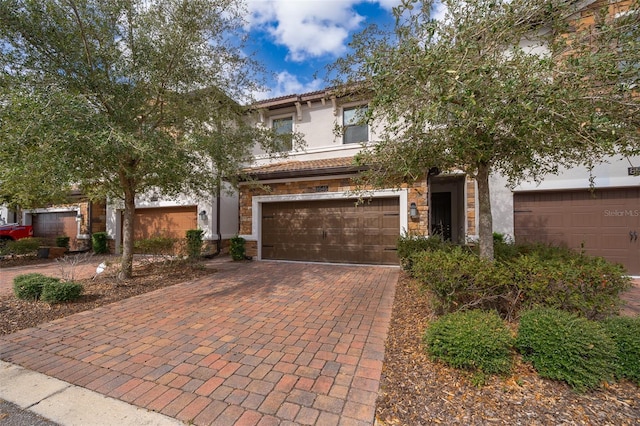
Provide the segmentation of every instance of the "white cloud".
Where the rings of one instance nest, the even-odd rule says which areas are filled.
[[[364,2],[361,0],[248,0],[249,13],[248,21],[249,28],[263,30],[272,36],[275,43],[285,46],[289,49],[288,59],[299,62],[309,58],[326,56],[338,57],[346,51],[347,40],[350,34],[361,29],[364,24],[365,17],[357,13],[352,6]],[[388,10],[399,3],[399,0],[368,0]]]
[[[400,0],[380,0],[376,1],[372,1],[373,3],[377,3],[383,8],[389,11],[393,10],[392,9],[400,4]]]
[[[319,79],[315,79],[307,83],[299,81],[298,77],[286,71],[282,71],[276,75],[276,81],[274,86],[267,92],[254,93],[254,98],[257,100],[261,100],[296,94],[300,94],[317,91],[325,87],[325,82]]]

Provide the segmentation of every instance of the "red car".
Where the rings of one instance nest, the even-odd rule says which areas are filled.
[[[0,241],[7,240],[17,240],[29,237],[33,237],[33,227],[29,226],[21,225],[14,223],[15,224],[0,225]]]

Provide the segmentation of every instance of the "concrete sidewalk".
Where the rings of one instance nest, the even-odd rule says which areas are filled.
[[[62,424],[96,424],[91,420],[80,417],[80,423],[71,423],[71,419],[113,402],[129,410],[114,422],[118,424],[143,424],[136,407],[143,413],[155,411],[174,420],[199,424],[231,425],[300,424],[325,425],[373,425],[386,336],[399,269],[387,267],[270,262],[241,262],[220,265],[218,273],[197,280],[176,285],[9,335],[0,337],[0,359],[26,368],[56,379],[53,391],[21,402],[15,395],[0,393],[0,398],[24,406],[59,408],[60,412],[41,413],[46,417]],[[0,377],[6,392],[24,381],[22,373],[14,372],[15,365],[4,365],[9,374],[16,374],[16,379]],[[116,415],[118,408],[108,408],[96,417],[103,420]],[[32,391],[19,391],[28,396]]]
[[[10,420],[17,425],[48,425],[57,424],[69,426],[103,425],[105,426],[144,425],[172,426],[184,424],[175,419],[142,409],[126,403],[45,375],[8,363],[0,361],[0,400],[4,400],[16,405],[20,409],[7,414],[6,418],[0,417],[0,424],[7,424]],[[41,416],[46,420],[39,419],[31,413]]]

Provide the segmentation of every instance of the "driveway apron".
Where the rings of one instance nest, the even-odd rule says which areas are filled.
[[[207,277],[169,287],[113,304],[58,320],[0,338],[0,358],[123,401],[194,424],[239,425],[276,424],[287,422],[317,425],[346,424],[373,425],[386,337],[399,270],[390,267],[264,262],[221,263],[219,272]]]

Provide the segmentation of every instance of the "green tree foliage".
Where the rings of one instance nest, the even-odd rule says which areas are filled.
[[[396,11],[397,23],[393,33],[370,28],[354,39],[352,54],[336,62],[334,66],[341,76],[336,85],[370,99],[366,120],[377,124],[381,141],[363,151],[358,161],[374,166],[363,177],[363,186],[383,187],[426,178],[426,171],[433,167],[443,170],[460,170],[475,178],[478,186],[480,254],[493,259],[492,219],[488,176],[499,172],[515,183],[523,179],[538,178],[563,166],[597,162],[602,156],[617,152],[633,153],[639,151],[640,97],[634,95],[638,82],[640,16],[637,0],[630,5],[630,13],[601,12],[597,3],[593,6],[597,25],[585,28],[577,24],[576,2],[556,0],[482,0],[471,2],[444,0],[436,5],[445,15],[435,20],[432,12],[437,3],[430,0],[405,0]]]
[[[0,192],[4,202],[28,208],[63,199],[73,185],[78,185],[91,198],[109,197],[111,201],[119,201],[124,209],[122,271],[125,276],[132,275],[133,221],[136,196],[151,190],[170,196],[187,192],[196,194],[219,189],[222,176],[233,176],[250,156],[255,142],[261,143],[269,151],[271,139],[247,123],[245,110],[238,105],[248,102],[247,95],[257,89],[254,77],[258,68],[241,50],[241,31],[245,12],[238,0],[124,0],[110,1],[88,0],[0,0]]]

